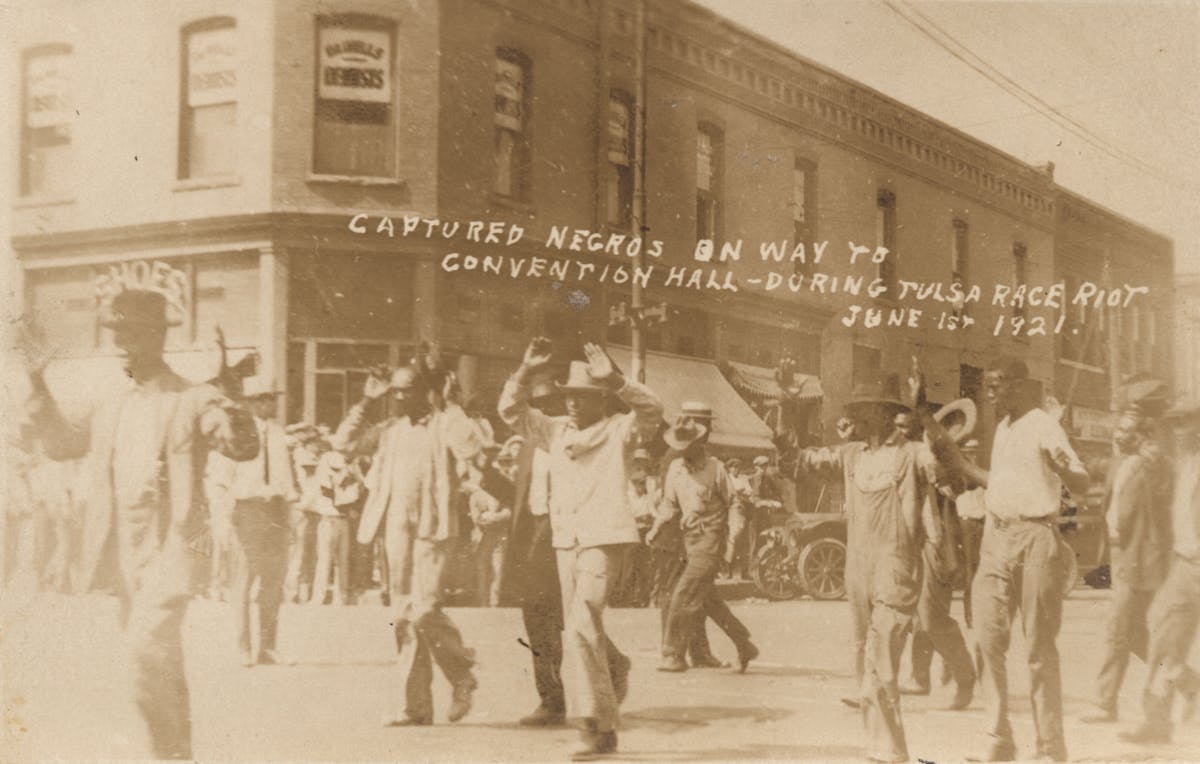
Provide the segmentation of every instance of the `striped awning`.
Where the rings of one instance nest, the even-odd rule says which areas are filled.
[[[802,401],[814,401],[823,398],[823,393],[819,379],[815,376],[797,373],[793,375],[793,387],[785,393],[776,381],[774,369],[737,362],[728,361],[721,364],[731,383],[743,394],[771,401],[780,400],[786,397]]]

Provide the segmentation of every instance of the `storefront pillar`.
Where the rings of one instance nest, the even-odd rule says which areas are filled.
[[[438,328],[436,311],[437,301],[437,263],[431,259],[422,258],[418,260],[414,271],[413,296],[413,312],[414,328],[413,337],[418,341],[434,341],[438,339]]]
[[[287,378],[288,265],[288,253],[275,251],[273,247],[263,247],[259,254],[259,295],[256,345],[260,356],[259,374],[271,380],[277,387],[283,384]],[[287,410],[287,394],[302,394],[302,391],[285,390],[284,395],[280,396],[277,404],[276,417],[282,417]]]

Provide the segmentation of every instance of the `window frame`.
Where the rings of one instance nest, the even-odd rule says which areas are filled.
[[[603,160],[605,172],[603,206],[602,212],[605,223],[610,227],[623,230],[628,228],[633,224],[634,214],[633,206],[634,176],[637,159],[634,155],[636,118],[635,111],[636,106],[634,96],[621,88],[612,88],[609,92]],[[627,116],[626,131],[627,161],[624,165],[613,160],[613,152],[609,144],[611,137],[611,117],[614,104],[619,104],[626,109]],[[618,210],[616,220],[609,203],[613,198],[614,192]]]
[[[195,107],[189,106],[189,66],[190,62],[189,47],[191,36],[198,33],[224,29],[233,29],[236,36],[237,20],[233,16],[217,15],[190,22],[180,27],[179,99],[176,180],[181,183],[192,183],[235,176],[237,161],[228,171],[209,174],[192,174],[189,170],[191,151],[190,129]],[[238,138],[237,114],[241,104],[240,82],[239,78],[233,103],[235,108],[235,119],[230,139],[236,145]],[[240,63],[240,46],[235,55],[235,65]],[[240,67],[236,67],[234,71],[240,74]]]
[[[497,45],[493,51],[491,75],[493,85],[487,92],[492,96],[491,123],[493,170],[491,181],[491,193],[500,199],[514,202],[527,203],[532,199],[533,174],[532,107],[533,61],[529,55],[519,48],[507,45]],[[521,110],[520,130],[516,133],[497,124],[495,120],[495,64],[502,60],[517,65],[522,71]],[[507,192],[499,188],[500,173],[499,154],[500,140],[504,132],[512,133],[514,147],[512,164],[509,170],[511,178],[510,188]]]
[[[894,303],[897,299],[899,277],[896,253],[896,238],[898,229],[897,216],[897,201],[895,192],[885,187],[879,187],[875,195],[877,246],[887,247],[888,252],[883,261],[876,266],[876,277],[882,280],[888,290],[879,295],[879,299]]]
[[[816,162],[803,156],[797,155],[794,160],[791,179],[791,190],[789,207],[792,217],[792,237],[793,251],[799,243],[804,243],[806,262],[794,261],[794,273],[802,275],[812,275],[815,270],[813,243],[819,240],[816,222],[816,212],[817,166]],[[795,217],[796,201],[795,196],[796,172],[804,172],[804,221],[797,221]]]
[[[314,59],[313,68],[312,114],[309,168],[309,181],[343,181],[366,185],[388,185],[400,182],[400,162],[401,145],[399,124],[400,66],[398,23],[394,18],[366,13],[348,12],[344,13],[321,13],[314,16],[312,35]],[[386,32],[389,38],[390,52],[388,71],[392,79],[392,94],[387,104],[389,117],[387,129],[391,166],[386,172],[365,175],[361,172],[338,172],[319,168],[318,151],[318,129],[323,117],[323,109],[332,110],[339,108],[333,104],[353,104],[358,102],[324,98],[320,96],[321,39],[322,31],[328,26]]]
[[[34,201],[60,197],[70,193],[70,188],[32,188],[30,176],[30,155],[35,131],[53,131],[61,129],[65,136],[57,145],[65,144],[69,152],[74,146],[74,132],[71,128],[74,121],[69,119],[63,124],[31,129],[28,124],[30,99],[29,92],[29,69],[31,62],[38,58],[54,56],[73,57],[75,53],[74,46],[65,42],[51,42],[32,46],[22,51],[20,60],[19,105],[20,132],[19,136],[16,199]],[[67,86],[73,91],[76,83],[72,80]]]
[[[721,126],[715,122],[703,120],[697,123],[695,151],[697,174],[695,181],[696,219],[695,240],[711,239],[714,243],[722,239],[724,210],[724,163],[725,133]],[[702,134],[708,136],[711,148],[710,161],[710,181],[708,190],[700,187],[699,160]],[[711,205],[711,231],[709,236],[702,236],[700,210],[702,202]]]

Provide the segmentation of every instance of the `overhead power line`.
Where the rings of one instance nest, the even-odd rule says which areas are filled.
[[[904,0],[884,0],[884,4],[898,16],[955,58],[999,87],[1005,92],[1029,106],[1037,113],[1114,159],[1165,182],[1184,187],[1195,187],[1190,182],[1151,164],[1135,154],[1108,141],[1077,120],[1071,117],[1028,90],[969,49],[927,16]]]

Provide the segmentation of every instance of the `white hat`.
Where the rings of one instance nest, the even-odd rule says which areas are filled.
[[[252,398],[271,395],[279,395],[283,392],[277,389],[273,379],[260,375],[247,378],[243,380],[243,397],[248,398]]]

